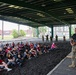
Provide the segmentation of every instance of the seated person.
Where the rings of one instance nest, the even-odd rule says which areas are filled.
[[[0,71],[2,71],[4,69],[8,71],[9,71],[13,70],[7,67],[9,66],[1,59],[0,60]]]
[[[12,55],[11,51],[12,49],[12,48],[8,46],[6,50],[5,51],[6,53],[10,53]]]
[[[31,59],[31,55],[29,51],[29,50],[26,49],[24,53],[28,59]]]
[[[40,44],[38,44],[37,47],[37,52],[40,56],[42,54],[41,47],[40,49]]]
[[[6,57],[7,55],[7,65],[13,67],[15,64],[15,57],[13,56],[9,53],[7,53]]]
[[[24,45],[22,42],[20,45],[19,43],[18,50],[21,51],[19,50],[23,51]]]
[[[33,48],[34,48],[34,44],[32,43],[30,43],[30,49]]]
[[[13,49],[15,45],[15,44],[13,41],[12,46]]]
[[[3,58],[4,58],[5,54],[5,52],[1,47],[0,50],[0,57]]]
[[[37,54],[36,49],[35,51],[32,47],[31,50],[28,52],[32,55],[30,56],[35,56],[36,58]]]
[[[37,45],[37,43],[34,43],[34,48],[36,51]]]
[[[23,58],[24,60],[23,56],[20,51],[19,51],[17,55],[16,62],[19,66],[21,66],[23,62]]]
[[[26,48],[24,49],[30,50],[30,45],[28,43],[27,41],[24,47]]]
[[[48,53],[50,49],[50,45],[47,45],[46,48],[48,51]]]
[[[52,43],[51,48],[52,49],[57,49],[57,47],[55,43]]]
[[[44,53],[45,53],[49,52],[48,48],[45,44],[44,46]]]

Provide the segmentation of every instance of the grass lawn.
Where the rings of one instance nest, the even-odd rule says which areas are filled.
[[[13,36],[11,35],[4,35],[4,40],[8,40],[13,39]],[[0,34],[0,40],[2,40],[2,36]]]

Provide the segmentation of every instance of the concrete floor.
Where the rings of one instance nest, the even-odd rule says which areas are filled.
[[[71,64],[71,52],[67,57],[62,60],[54,69],[47,74],[48,75],[76,75],[76,66],[75,68],[71,68],[67,67]]]

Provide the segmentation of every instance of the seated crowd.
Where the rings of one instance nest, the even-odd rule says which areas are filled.
[[[16,44],[13,42],[12,44],[8,44],[8,43],[4,45],[1,45],[0,48],[0,71],[5,70],[9,71],[13,69],[9,68],[10,66],[14,67],[15,65],[22,66],[23,63],[25,59],[32,59],[34,57],[38,57],[38,55],[42,55],[41,54],[49,52],[49,51],[57,48],[57,47],[54,42],[52,45],[48,45],[37,43],[33,44],[35,43],[30,43],[29,45],[28,41],[25,45],[23,42],[20,42]]]

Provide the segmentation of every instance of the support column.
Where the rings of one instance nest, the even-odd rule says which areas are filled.
[[[53,24],[51,27],[51,33],[52,39],[54,37],[53,32]]]
[[[20,24],[18,24],[18,35],[20,35]]]
[[[69,25],[69,39],[71,36],[71,25]]]
[[[37,26],[36,29],[36,34],[38,35],[36,35],[39,39],[39,30]]]
[[[2,21],[2,39],[4,39],[4,21]]]

